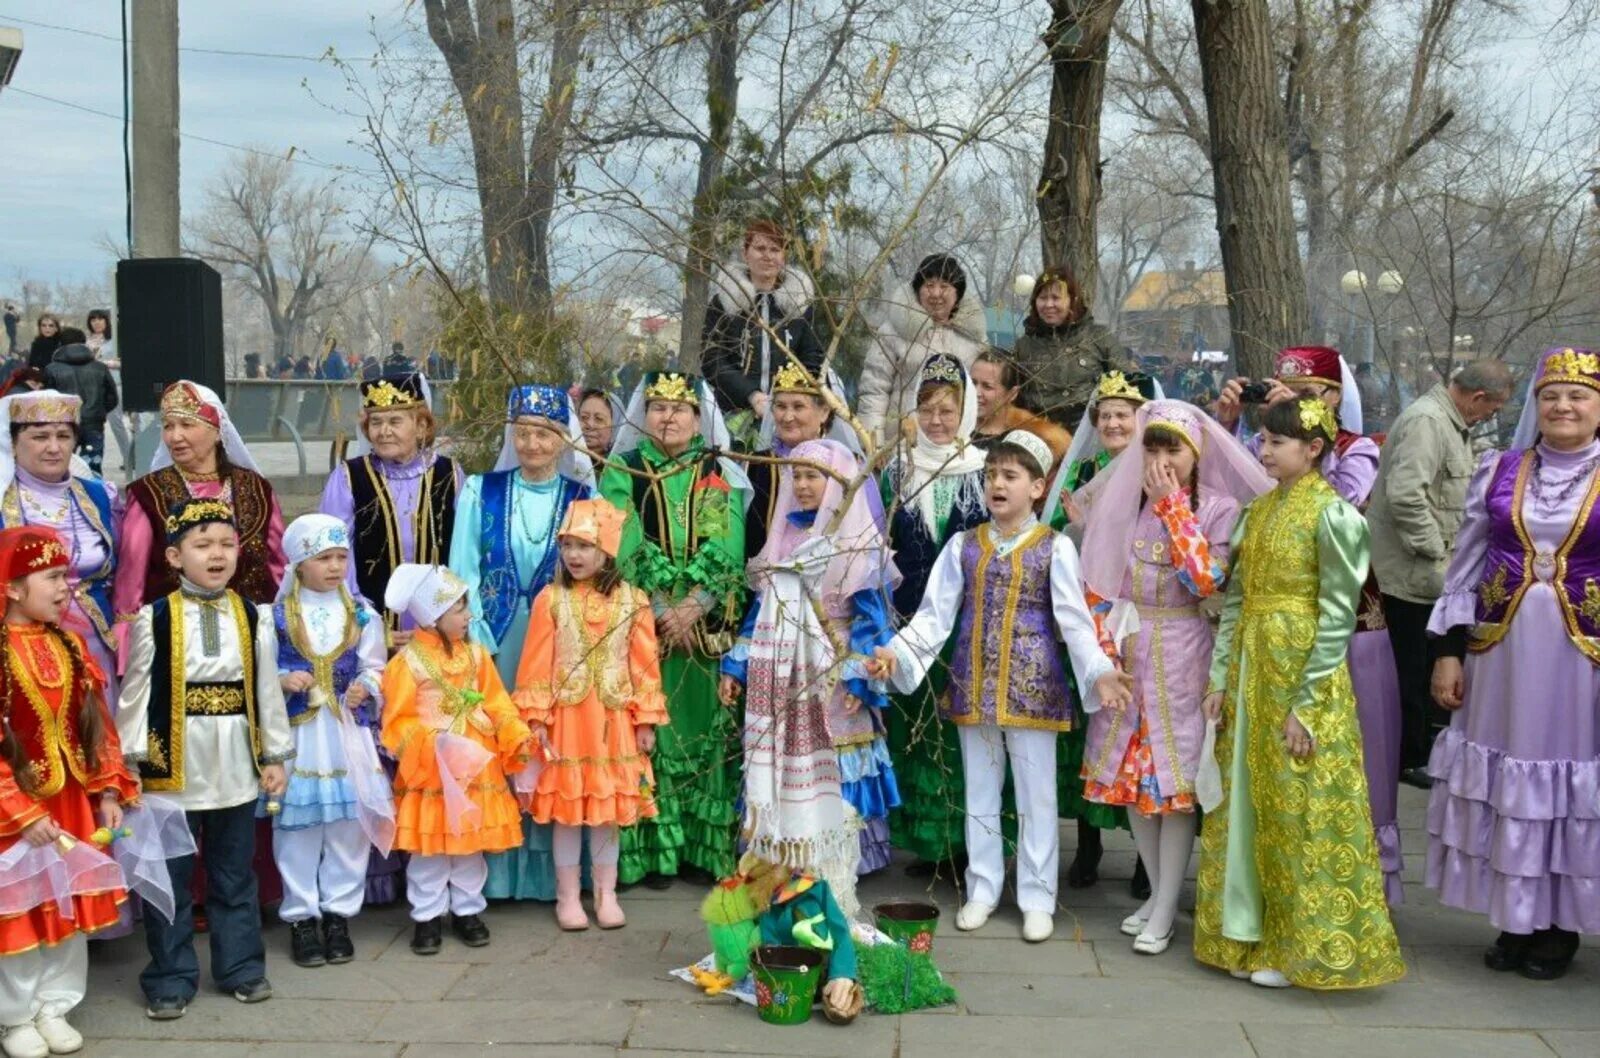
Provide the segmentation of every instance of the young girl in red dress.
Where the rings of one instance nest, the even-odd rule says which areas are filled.
[[[85,997],[87,969],[86,935],[116,924],[126,893],[120,869],[102,854],[74,846],[90,842],[98,827],[120,828],[123,804],[138,797],[138,784],[126,769],[103,695],[106,679],[78,635],[59,626],[70,597],[68,548],[54,531],[36,526],[0,530],[0,580],[5,581],[0,632],[0,715],[5,720],[0,750],[0,1009],[0,1047],[9,1058],[34,1058],[77,1051],[84,1041],[64,1018]],[[70,916],[57,901],[68,894],[43,879],[46,859],[67,858],[71,876],[63,884],[70,896]]]

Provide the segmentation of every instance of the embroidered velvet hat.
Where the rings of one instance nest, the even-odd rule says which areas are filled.
[[[27,525],[0,530],[0,579],[9,582],[49,569],[68,566],[70,558],[68,550],[61,538],[54,530],[44,527]]]
[[[183,535],[191,530],[207,524],[219,523],[237,527],[231,505],[219,499],[207,499],[190,499],[172,509],[167,517],[165,527],[168,546],[177,546]]]

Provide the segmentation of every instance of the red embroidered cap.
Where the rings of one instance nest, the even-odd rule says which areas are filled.
[[[1275,375],[1282,382],[1314,381],[1335,386],[1343,386],[1340,355],[1337,349],[1324,346],[1299,346],[1282,349],[1276,358]]]
[[[0,530],[0,579],[8,582],[56,567],[66,567],[69,563],[69,552],[61,537],[53,529],[37,526],[21,526]]]

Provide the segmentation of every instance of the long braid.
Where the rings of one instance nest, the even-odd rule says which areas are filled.
[[[87,765],[91,772],[99,769],[99,754],[104,746],[106,732],[98,698],[103,696],[103,688],[96,687],[90,677],[88,664],[74,637],[54,624],[47,626],[68,653],[72,667],[69,695],[74,689],[80,693],[78,727]]]
[[[11,769],[15,781],[20,789],[31,796],[37,793],[36,775],[30,761],[24,754],[22,744],[10,723],[10,703],[12,699],[11,657],[13,648],[11,642],[9,628],[0,620],[0,733],[0,755]]]

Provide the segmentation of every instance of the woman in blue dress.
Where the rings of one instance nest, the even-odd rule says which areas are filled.
[[[501,678],[508,688],[514,687],[534,596],[553,579],[557,558],[556,531],[570,502],[591,496],[592,473],[587,458],[573,447],[577,432],[565,389],[536,384],[514,387],[509,396],[505,439],[495,471],[469,477],[458,496],[449,566],[468,586],[473,605],[472,637],[493,652]],[[555,900],[555,872],[549,825],[537,825],[525,816],[523,847],[488,856],[489,874],[483,895],[493,899]]]

